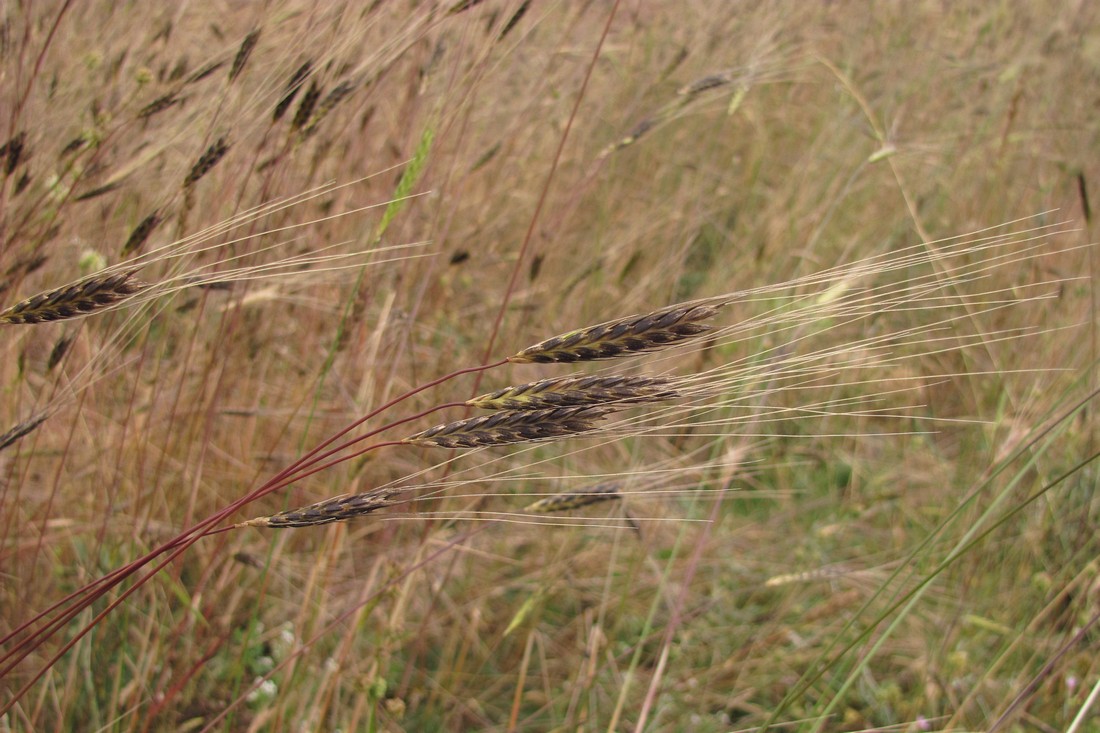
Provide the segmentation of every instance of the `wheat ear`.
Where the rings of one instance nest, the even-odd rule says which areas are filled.
[[[466,419],[439,425],[407,438],[402,442],[420,445],[429,445],[447,448],[470,448],[545,440],[569,436],[590,431],[595,428],[594,422],[614,410],[607,408],[582,406],[539,410],[502,410],[490,415]]]
[[[612,376],[586,376],[553,378],[509,387],[473,398],[465,404],[484,409],[527,410],[597,404],[655,402],[677,397],[679,393],[671,387],[671,381],[663,378]]]
[[[593,504],[617,499],[621,499],[618,482],[604,482],[580,489],[561,493],[541,499],[525,507],[525,511],[536,513],[546,513],[570,510]]]
[[[344,521],[369,514],[392,503],[391,498],[396,492],[392,490],[377,490],[334,497],[303,507],[269,516],[259,517],[239,523],[234,527],[258,526],[273,528],[297,528],[321,525],[339,521]]]
[[[713,317],[725,302],[700,304],[677,304],[648,314],[626,318],[562,334],[533,345],[508,358],[512,363],[565,363],[613,358],[656,350],[709,331],[713,327],[699,322]]]
[[[86,315],[112,307],[149,287],[147,283],[134,279],[135,269],[115,274],[95,276],[73,284],[35,295],[0,312],[0,323],[19,324],[32,324],[69,319]]]

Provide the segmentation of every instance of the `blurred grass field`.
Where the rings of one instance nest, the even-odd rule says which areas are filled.
[[[1092,204],[1100,187],[1100,10],[1092,3],[591,2],[125,3],[92,1],[0,5],[0,302],[6,305],[147,252],[143,281],[174,283],[138,306],[59,323],[2,327],[0,431],[47,413],[36,428],[0,451],[0,631],[4,636],[0,731],[389,731],[1096,730],[1100,591],[1095,491],[1097,315]],[[243,528],[204,538],[142,585],[51,666],[51,658],[133,581],[109,592],[26,652],[24,621],[240,498],[334,432],[392,398],[454,370],[488,363],[552,335],[673,303],[758,288],[721,313],[722,335],[703,345],[615,366],[632,373],[714,374],[713,403],[621,426],[607,438],[460,453],[403,447],[353,458],[249,505],[234,522],[393,482],[431,487],[383,514],[325,527],[280,531]],[[988,280],[956,283],[900,307],[849,319],[829,307],[863,281],[810,282],[813,273],[906,251],[926,255],[909,269],[871,273],[875,298],[993,256],[975,249],[936,258],[945,240],[1035,229],[1034,252],[989,262]],[[391,419],[565,370],[518,364],[460,378],[401,402]],[[623,500],[554,516],[522,513],[535,498],[607,480],[621,482]],[[803,353],[805,377],[780,379],[775,362]],[[970,286],[1004,306],[966,312]],[[153,214],[158,223],[138,245],[130,235]],[[205,152],[226,150],[196,178]]]

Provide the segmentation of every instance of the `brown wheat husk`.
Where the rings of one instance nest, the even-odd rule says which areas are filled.
[[[147,283],[134,279],[136,269],[125,272],[96,276],[50,291],[39,294],[18,303],[0,312],[0,323],[19,324],[32,324],[62,320],[84,316],[115,306],[149,287]]]
[[[582,406],[539,410],[502,410],[490,415],[466,419],[439,425],[407,438],[402,442],[419,445],[429,445],[447,448],[470,448],[538,441],[577,435],[595,429],[595,421],[612,412],[611,408]]]
[[[525,507],[525,511],[536,513],[547,513],[571,510],[601,502],[621,499],[620,486],[617,482],[607,482],[543,498]]]
[[[235,527],[256,526],[275,528],[297,528],[315,526],[361,517],[392,504],[393,490],[377,490],[334,497],[303,507],[269,516],[259,517],[239,523]]]
[[[626,318],[562,334],[529,347],[508,358],[513,363],[567,363],[615,358],[657,350],[694,337],[711,330],[712,326],[699,322],[712,318],[725,303],[677,304],[648,314]]]
[[[526,410],[597,404],[656,402],[676,397],[680,394],[671,387],[671,381],[664,378],[613,376],[586,376],[553,378],[508,387],[473,398],[465,404],[484,409]]]

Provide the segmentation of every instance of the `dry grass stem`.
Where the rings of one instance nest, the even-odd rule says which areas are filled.
[[[235,525],[237,527],[253,526],[275,528],[297,528],[321,525],[350,519],[366,515],[391,504],[391,498],[395,492],[391,488],[335,497],[300,508],[268,516],[255,518]]]
[[[597,404],[655,402],[678,397],[679,393],[671,387],[671,380],[663,378],[613,376],[587,376],[554,378],[513,386],[473,398],[466,403],[482,409],[501,410],[527,410]]]
[[[95,276],[73,284],[39,294],[16,304],[0,312],[0,322],[12,324],[32,324],[63,320],[82,316],[107,309],[124,301],[149,287],[147,283],[134,279],[135,269],[115,274]]]
[[[724,303],[712,304],[678,304],[644,315],[618,320],[556,336],[529,347],[508,358],[513,363],[566,363],[614,358],[660,349],[709,331],[713,327],[699,322],[713,317]]]
[[[620,486],[617,482],[604,482],[580,489],[545,497],[525,507],[525,511],[536,513],[547,513],[571,510],[597,503],[613,500],[621,499]]]
[[[466,419],[439,425],[404,439],[405,443],[452,448],[470,448],[545,440],[574,435],[594,430],[596,421],[614,410],[606,408],[594,407],[570,407],[540,410],[503,410],[490,415]]]

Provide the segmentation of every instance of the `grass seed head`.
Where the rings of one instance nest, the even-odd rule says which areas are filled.
[[[680,394],[670,386],[671,380],[660,378],[614,376],[587,376],[554,378],[512,386],[473,398],[466,404],[483,409],[527,410],[597,404],[653,402],[674,398]]]
[[[147,288],[147,284],[133,278],[136,270],[92,277],[73,284],[42,293],[20,302],[0,312],[0,322],[12,324],[33,324],[75,318],[104,310],[124,301]]]
[[[366,515],[391,504],[392,490],[377,490],[335,497],[303,507],[264,517],[258,517],[241,523],[235,526],[260,526],[274,528],[297,528],[315,526],[346,520]]]
[[[581,406],[538,410],[502,410],[492,414],[439,425],[404,439],[405,443],[451,448],[471,448],[546,440],[570,436],[590,431],[595,428],[595,421],[614,411],[608,408]]]
[[[223,136],[211,144],[193,166],[184,180],[183,187],[188,189],[209,172],[224,156],[230,147]]]
[[[547,513],[572,510],[589,505],[606,501],[621,499],[618,482],[606,482],[597,484],[577,490],[566,492],[543,498],[527,506],[524,511],[536,513]]]
[[[627,318],[559,335],[529,347],[508,358],[513,363],[566,363],[614,358],[657,350],[709,331],[712,327],[700,322],[715,316],[721,304],[679,304],[644,315]]]

